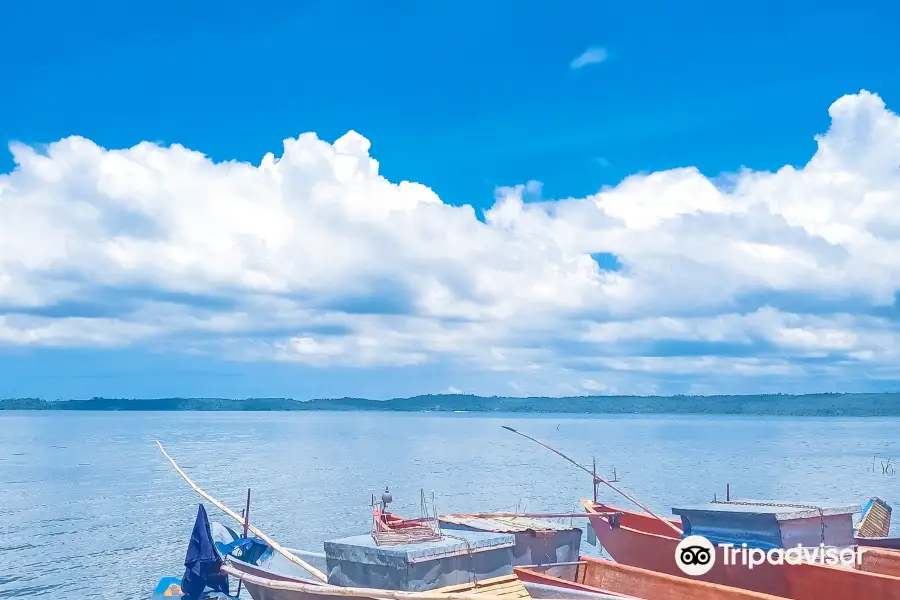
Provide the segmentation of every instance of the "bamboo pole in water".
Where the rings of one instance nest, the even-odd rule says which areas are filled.
[[[231,517],[246,527],[252,533],[267,543],[276,551],[295,564],[301,567],[317,579],[326,582],[328,577],[316,568],[296,556],[269,537],[253,525],[249,524],[248,519],[243,518],[225,505],[204,491],[192,481],[169,455],[158,440],[156,442],[162,453],[169,461],[177,472],[196,493],[214,505],[227,515]]]
[[[629,494],[617,487],[607,480],[601,477],[591,470],[572,459],[558,450],[538,440],[511,427],[505,425],[501,427],[528,439],[553,452],[587,473],[592,475],[595,482],[603,483],[630,501],[653,517],[664,523],[676,532],[680,537],[683,531],[670,521],[658,515],[646,506],[635,499]]]

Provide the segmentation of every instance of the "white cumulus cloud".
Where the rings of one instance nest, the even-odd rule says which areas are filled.
[[[86,139],[72,136],[41,148],[12,144],[16,168],[0,178],[0,346],[147,346],[161,351],[201,353],[233,360],[293,361],[319,367],[444,364],[474,373],[503,372],[513,393],[657,392],[687,380],[693,388],[735,392],[740,382],[815,387],[823,382],[900,379],[896,299],[900,284],[900,121],[876,95],[865,91],[838,99],[829,109],[832,122],[806,166],[769,172],[742,171],[729,177],[727,189],[692,167],[635,176],[586,198],[523,202],[537,184],[498,189],[494,205],[480,222],[471,206],[449,206],[424,184],[384,179],[364,137],[352,131],[331,144],[310,133],[286,140],[280,158],[268,153],[258,164],[213,161],[184,147],[143,143],[129,149],[105,149]]]
[[[590,47],[570,62],[570,68],[575,69],[579,69],[592,64],[597,64],[606,61],[608,57],[608,53],[606,49],[601,47]]]

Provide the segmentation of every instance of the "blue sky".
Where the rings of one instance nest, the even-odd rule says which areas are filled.
[[[879,258],[895,239],[879,229],[892,207],[865,202],[898,191],[889,169],[874,174],[859,166],[860,156],[896,153],[888,110],[900,106],[899,8],[888,3],[562,2],[394,2],[388,11],[368,2],[158,2],[144,7],[108,2],[37,1],[0,7],[0,53],[6,92],[0,96],[0,139],[21,149],[0,155],[0,204],[9,242],[0,248],[0,309],[8,330],[0,339],[0,396],[185,395],[388,396],[454,390],[494,394],[660,393],[894,389],[894,266]],[[272,182],[255,188],[183,158],[130,154],[144,175],[120,175],[136,187],[102,178],[123,167],[100,154],[152,141],[164,149],[175,143],[206,155],[210,164],[234,160],[258,166],[266,152],[283,155],[282,141],[310,131],[329,144],[352,130],[364,137],[387,182],[415,181],[429,187],[446,207],[472,206],[481,224],[464,222],[464,212],[416,208],[411,220],[359,214],[351,205],[322,217],[306,203],[323,189],[311,171],[281,176],[277,208],[297,218],[285,242],[267,242],[265,228],[251,232],[257,253],[207,255],[177,276],[118,239],[149,224],[158,235],[156,257],[197,256],[211,250],[189,221],[232,240]],[[790,164],[801,170],[815,154],[821,166],[791,183],[776,177],[748,192],[771,219],[726,193],[742,167],[767,174]],[[824,153],[814,138],[838,127],[829,106],[864,89],[878,95],[837,111],[855,142],[838,130]],[[842,225],[841,201],[866,208],[851,240],[824,226],[821,214]],[[91,141],[48,152],[58,173],[21,154],[72,136]],[[690,241],[714,231],[707,254],[730,258],[736,240],[744,240],[734,264],[704,263]],[[602,215],[585,213],[588,197],[607,186],[614,191]],[[836,175],[848,172],[868,187],[838,188]],[[343,176],[332,175],[328,184],[363,194]],[[488,351],[486,356],[463,349],[465,336]],[[648,240],[671,239],[665,250],[648,251]],[[876,253],[861,240],[872,234],[885,246]],[[707,333],[723,320],[738,319],[715,337]],[[291,247],[293,236],[326,240]],[[389,193],[375,182],[365,198]],[[703,174],[723,191],[712,197]],[[382,205],[402,206],[399,191]],[[446,245],[415,247],[412,238]],[[245,269],[217,268],[220,258]],[[836,194],[825,210],[813,202]],[[798,200],[797,186],[816,186]],[[799,247],[814,258],[795,261]],[[695,166],[699,174],[670,170]]]

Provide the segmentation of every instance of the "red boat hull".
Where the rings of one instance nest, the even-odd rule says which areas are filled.
[[[584,503],[590,512],[621,512],[617,526],[611,526],[609,521],[602,517],[589,519],[600,543],[616,562],[679,577],[686,577],[675,561],[675,551],[680,538],[674,537],[672,529],[657,519],[648,515],[592,503]],[[788,597],[789,589],[783,570],[767,563],[753,569],[740,565],[726,565],[720,552],[711,571],[698,579],[709,582],[751,590],[771,595]],[[674,524],[680,527],[680,521],[670,520]]]
[[[582,557],[573,581],[528,568],[514,568],[515,573],[521,581],[542,584],[572,590],[598,593],[602,592],[618,594],[631,598],[640,598],[646,600],[784,600],[783,598],[738,588],[728,587],[681,577],[676,577],[635,567],[589,557]]]
[[[716,563],[710,572],[695,579],[800,600],[900,600],[900,577],[884,574],[884,571],[897,573],[893,568],[879,572],[869,552],[891,553],[891,551],[868,549],[863,566],[858,570],[816,564],[780,565],[765,563],[752,569],[742,564],[725,564],[722,549],[717,549]],[[622,512],[616,525],[611,525],[608,519],[600,516],[589,519],[600,543],[616,562],[671,575],[685,577],[675,562],[675,550],[679,540],[668,526],[651,516],[585,500],[583,504],[588,512]],[[680,527],[679,520],[670,521]],[[893,561],[886,561],[893,567]]]

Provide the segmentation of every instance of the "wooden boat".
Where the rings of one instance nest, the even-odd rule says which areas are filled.
[[[216,524],[213,528],[218,547],[226,560],[221,570],[241,580],[254,600],[312,600],[329,597],[451,599],[476,594],[480,600],[502,592],[503,600],[512,600],[527,596],[523,587],[511,572],[514,541],[512,536],[481,532],[456,532],[445,539],[432,519],[409,519],[387,512],[384,501],[380,506],[373,503],[373,526],[370,534],[325,542],[325,555],[287,549],[292,554],[329,560],[327,582],[311,579],[305,571],[257,539],[245,540],[224,525]],[[242,557],[234,556],[231,550],[233,544],[249,546]],[[506,572],[499,576],[481,577],[484,572],[496,572],[498,566]],[[459,582],[460,578],[465,582],[446,585],[447,581]],[[467,581],[470,575],[477,583]]]
[[[386,600],[514,600],[530,597],[524,586],[515,575],[510,575],[483,580],[478,582],[446,587],[424,592],[410,592],[365,588],[344,587],[321,583],[302,582],[280,579],[273,579],[251,574],[234,566],[229,559],[222,568],[224,572],[241,580],[254,600],[333,600],[337,597],[344,598]]]
[[[320,600],[337,597],[407,600],[468,600],[474,593],[482,600],[502,591],[503,600],[525,597],[524,590],[511,573],[510,561],[514,544],[512,536],[498,536],[494,534],[453,532],[457,535],[428,543],[418,540],[380,545],[375,535],[363,535],[326,542],[326,554],[330,558],[328,583],[311,579],[293,564],[272,552],[264,554],[253,564],[228,555],[220,570],[242,581],[253,600]],[[471,576],[467,571],[483,573],[499,568],[507,572],[498,577],[473,577],[478,583],[464,583],[430,588],[434,583]],[[371,586],[353,585],[362,582]],[[417,588],[424,591],[403,591]]]
[[[513,581],[493,581],[482,573],[504,569],[509,573],[515,538],[511,535],[499,535],[488,532],[454,532],[455,546],[446,540],[418,542],[420,547],[412,554],[406,549],[389,548],[391,552],[379,547],[376,533],[325,542],[326,556],[337,563],[327,575],[275,541],[249,522],[249,490],[248,495],[248,508],[242,516],[200,488],[177,464],[157,440],[157,446],[175,470],[194,491],[243,526],[244,535],[240,537],[230,529],[224,540],[216,541],[202,504],[198,509],[195,531],[199,528],[204,533],[197,536],[204,547],[215,546],[212,560],[204,550],[204,564],[218,563],[214,577],[229,575],[240,580],[255,600],[324,600],[336,597],[381,600],[510,600],[506,596],[524,597]],[[244,561],[233,555],[233,548],[220,547],[220,542],[240,544],[242,551],[244,542],[254,546],[258,542],[308,573],[313,579],[300,579],[294,574],[277,573],[261,564],[263,553],[246,553],[256,559]],[[399,573],[406,583],[433,585],[435,581],[444,583],[426,591],[396,591],[371,587],[334,585],[344,579],[356,576],[370,579]],[[449,558],[449,571],[431,572],[441,561]],[[385,569],[376,568],[388,553],[394,553],[392,564],[383,565]],[[446,581],[468,577],[481,583],[464,584]],[[502,586],[503,594],[494,595],[495,584]],[[390,499],[387,489],[382,504],[382,510]],[[163,592],[174,593],[176,587],[168,586]],[[460,564],[470,565],[470,569],[459,569]],[[342,573],[342,562],[350,568]],[[453,585],[451,592],[441,590]],[[423,571],[429,581],[422,581]]]
[[[565,590],[617,595],[621,598],[641,598],[645,600],[784,600],[779,597],[747,590],[674,576],[596,558],[582,556],[577,563],[515,568],[515,573],[531,592],[533,584],[556,587]],[[540,595],[532,590],[532,597]]]
[[[765,562],[751,570],[744,564],[724,564],[720,550],[714,567],[699,580],[800,600],[855,600],[859,599],[900,600],[900,552],[866,547],[861,565],[851,568],[812,563],[778,565]],[[683,575],[674,559],[676,548],[681,539],[672,532],[671,525],[682,526],[678,519],[668,519],[669,525],[649,515],[586,500],[581,501],[588,513],[598,515],[589,519],[600,543],[616,562],[678,577]],[[599,513],[620,512],[619,517],[607,517]]]
[[[592,559],[581,559],[591,566],[589,579],[587,570],[582,570],[579,585],[561,586],[557,582],[546,579],[537,580],[536,567],[523,571],[516,567],[514,574],[480,580],[476,583],[467,583],[439,588],[423,592],[408,592],[336,586],[298,578],[295,570],[292,575],[276,571],[270,562],[264,568],[228,557],[223,571],[241,580],[254,600],[323,600],[334,597],[369,598],[400,600],[476,600],[516,600],[524,598],[548,599],[615,600],[631,599],[666,600],[780,600],[774,596],[663,575],[645,570]],[[613,577],[600,578],[604,571]],[[291,568],[290,564],[282,562],[281,566]]]
[[[302,586],[296,583],[273,581],[246,575],[241,578],[255,600],[332,600],[337,596],[342,598],[388,600],[520,600],[524,599],[585,600],[644,600],[643,598],[587,588],[583,589],[568,589],[525,580],[516,573],[509,575],[459,585],[440,588],[427,592],[395,592],[383,590],[352,588],[337,588],[333,586]],[[774,597],[743,591],[745,596],[722,596],[722,600],[780,600]],[[718,600],[718,596],[706,598],[701,595],[697,600]],[[229,575],[235,573],[226,565]],[[671,596],[672,600],[681,597]]]
[[[244,553],[240,556],[235,556],[235,551],[229,549],[229,542],[237,541],[237,535],[231,529],[214,522],[213,527],[217,540],[217,546],[225,562],[230,568],[242,574],[277,581],[285,581],[311,585],[319,585],[323,583],[314,579],[306,570],[287,559],[260,540],[254,538],[246,540],[253,544],[263,546],[262,551]],[[288,548],[291,554],[309,559],[321,555]],[[221,533],[223,529],[233,536],[231,540],[224,539]],[[248,590],[253,598],[257,597],[248,585]],[[235,575],[239,580],[244,577]],[[225,569],[228,574],[232,572]]]

